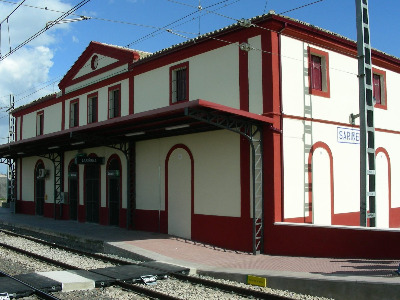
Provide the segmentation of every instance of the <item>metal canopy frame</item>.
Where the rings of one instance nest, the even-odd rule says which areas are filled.
[[[10,202],[15,203],[16,197],[16,179],[15,166],[15,162],[13,159],[9,158],[0,158],[0,163],[2,163],[8,165],[7,184],[7,201]]]
[[[216,111],[210,111],[202,109],[192,108],[185,108],[185,115],[195,119],[215,126],[224,129],[237,133],[243,136],[248,140],[252,150],[252,186],[253,224],[252,237],[253,255],[263,252],[264,219],[263,178],[263,151],[262,146],[263,142],[262,135],[262,126],[258,123],[249,121],[245,121]]]
[[[57,219],[56,208],[56,204],[60,204],[61,200],[61,193],[63,190],[63,185],[62,187],[63,179],[63,172],[64,154],[62,153],[53,152],[45,154],[37,156],[48,159],[52,161],[54,166],[54,215],[54,219]]]

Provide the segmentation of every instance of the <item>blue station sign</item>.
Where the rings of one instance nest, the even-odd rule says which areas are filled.
[[[337,130],[337,141],[340,143],[359,144],[360,144],[360,130],[358,129],[352,128],[338,127]]]

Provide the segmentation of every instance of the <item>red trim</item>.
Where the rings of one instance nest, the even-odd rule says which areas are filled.
[[[77,99],[72,100],[70,101],[69,118],[69,128],[76,127],[80,126],[79,125],[79,98]],[[71,123],[71,109],[72,105],[75,105],[73,104],[77,104],[77,114],[76,112],[77,118],[76,123],[77,125],[72,126]]]
[[[44,111],[42,110],[40,111],[38,111],[36,115],[36,136],[43,135],[44,133]],[[38,131],[37,124],[38,126],[37,118],[40,118],[40,128],[39,133],[38,135]],[[43,117],[40,117],[41,116]]]
[[[33,201],[27,201],[17,200],[16,203],[16,213],[32,215],[35,215],[35,205]]]
[[[65,101],[63,101],[61,102],[62,108],[61,123],[61,130],[65,130]]]
[[[250,193],[251,176],[250,159],[250,150],[249,141],[244,137],[240,134],[240,172],[241,194],[241,218],[244,220],[250,219],[250,204],[252,200]],[[251,233],[246,233],[249,235]]]
[[[313,223],[313,200],[312,202],[313,197],[312,190],[313,192],[312,183],[312,161],[313,155],[315,150],[319,148],[323,148],[328,154],[330,161],[330,172],[331,206],[331,225],[334,213],[334,181],[333,160],[333,156],[331,150],[328,145],[323,142],[316,142],[311,148],[309,153],[308,160],[308,185],[309,207],[309,216],[304,218],[304,223]]]
[[[110,119],[111,119],[122,116],[121,115],[121,84],[117,84],[108,88],[108,95],[107,118]],[[117,90],[118,90],[118,111],[116,116],[110,117],[110,92]],[[114,100],[115,102],[115,99]]]
[[[185,62],[177,65],[171,66],[169,69],[169,104],[171,105],[175,104],[189,101],[189,62]],[[186,93],[185,100],[178,101],[174,101],[173,98],[173,93],[172,89],[173,85],[173,75],[174,71],[181,68],[185,68],[186,70]]]
[[[20,158],[19,161],[19,191],[20,199],[18,200],[22,200],[23,199],[22,190],[22,182],[23,184],[22,177],[22,158]]]
[[[123,190],[122,183],[122,166],[120,157],[116,154],[112,154],[107,161],[106,168],[106,176],[109,169],[110,162],[114,159],[118,160],[120,174],[119,179],[119,227],[122,227],[121,220],[123,216],[122,211],[122,188]],[[107,224],[111,223],[110,222],[109,198],[109,192],[108,194],[109,188],[109,182],[107,177],[106,179],[106,200],[107,216],[108,216],[107,220]]]
[[[245,111],[249,111],[249,77],[248,70],[249,72],[248,63],[248,53],[249,52],[241,50],[239,46],[238,48],[239,64],[239,81],[240,103],[240,109]],[[247,38],[239,41],[239,44],[243,43],[247,43],[248,42]]]
[[[91,69],[93,70],[97,69],[98,65],[98,55],[93,55],[91,59]]]
[[[21,124],[20,127],[21,127],[20,130],[20,140],[24,139],[23,138],[23,115],[21,115],[20,118],[21,119],[20,124]]]
[[[168,165],[169,159],[174,150],[178,149],[182,149],[186,151],[188,154],[190,158],[191,162],[191,233],[192,239],[196,239],[196,236],[193,236],[194,204],[194,161],[192,153],[188,147],[186,145],[182,144],[176,144],[171,148],[167,154],[165,161],[165,211],[166,215],[165,226],[164,228],[160,226],[161,230],[161,232],[168,233],[168,196],[169,198],[168,191],[168,178],[169,174],[168,169]],[[164,225],[163,222],[160,224]]]
[[[41,100],[42,98],[30,103],[26,105],[26,107],[21,106],[23,107],[16,108],[16,111],[12,112],[13,117],[18,117],[22,115],[26,115],[26,114],[35,112],[39,110],[42,110],[47,107],[58,103],[62,101],[62,99],[60,98],[56,98],[56,94],[46,96],[46,100]]]
[[[21,126],[17,123],[19,123],[19,119],[17,118],[15,118],[14,136],[14,138],[15,140],[13,141],[17,141],[19,137],[19,128],[20,130],[19,126]]]
[[[387,110],[387,100],[388,102],[387,95],[386,74],[386,71],[381,70],[374,68],[372,68],[372,73],[375,74],[379,75],[381,78],[381,104],[375,104],[374,108],[384,109],[382,110]],[[383,88],[383,92],[382,90]],[[382,103],[383,101],[383,105]]]
[[[98,92],[95,92],[88,95],[87,96],[87,124],[97,123],[98,122],[98,118],[99,106]],[[90,123],[89,122],[89,99],[96,97],[96,120]]]
[[[135,77],[131,76],[129,78],[129,110],[129,114],[134,114],[134,82],[134,78]]]
[[[308,74],[309,94],[312,95],[319,96],[327,98],[330,98],[330,88],[329,65],[329,56],[328,52],[313,48],[308,45]],[[322,76],[322,90],[314,89],[312,87],[312,55],[318,56],[322,58],[321,60]],[[324,69],[327,70],[324,75]]]
[[[262,54],[262,75],[263,97],[263,115],[270,115],[270,124],[264,123],[262,130],[263,138],[263,169],[268,171],[263,172],[264,192],[264,247],[268,240],[267,238],[269,234],[270,226],[275,222],[282,220],[282,212],[283,208],[282,197],[282,167],[281,128],[281,99],[280,92],[281,88],[280,75],[280,64],[279,55],[271,55],[271,53],[280,53],[279,40],[279,32],[264,31],[261,36]],[[276,130],[271,130],[272,126]]]
[[[140,55],[135,51],[118,47],[111,46],[92,41],[75,63],[60,82],[59,85],[60,89],[62,90],[71,85],[77,83],[104,72],[106,72],[112,69],[125,64],[130,63],[139,59]],[[119,61],[117,62],[102,68],[97,69],[86,76],[82,76],[76,79],[73,79],[94,54],[97,54],[110,57]]]
[[[386,149],[382,147],[378,147],[375,152],[375,156],[376,156],[380,153],[384,154],[387,160],[388,168],[388,175],[387,173],[388,179],[388,199],[389,203],[388,207],[389,211],[389,228],[395,228],[400,226],[399,221],[397,221],[399,215],[398,214],[396,215],[392,213],[391,193],[391,162],[390,157]]]

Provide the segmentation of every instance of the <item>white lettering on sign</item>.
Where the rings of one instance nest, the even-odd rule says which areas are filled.
[[[360,144],[360,130],[358,129],[348,128],[338,127],[337,130],[337,141],[340,143]]]

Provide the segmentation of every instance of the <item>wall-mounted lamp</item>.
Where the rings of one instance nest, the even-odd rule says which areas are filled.
[[[179,125],[167,127],[166,126],[165,130],[172,130],[186,128],[191,126],[188,124],[182,124],[184,125]]]
[[[85,143],[84,141],[80,141],[80,142],[71,143],[72,146],[81,145]]]
[[[134,132],[125,134],[126,137],[137,136],[138,135],[142,135],[146,133],[143,131],[139,131],[141,132]]]
[[[359,117],[360,116],[359,114],[355,114],[351,113],[349,117],[349,122],[351,125],[355,125],[355,119]]]

